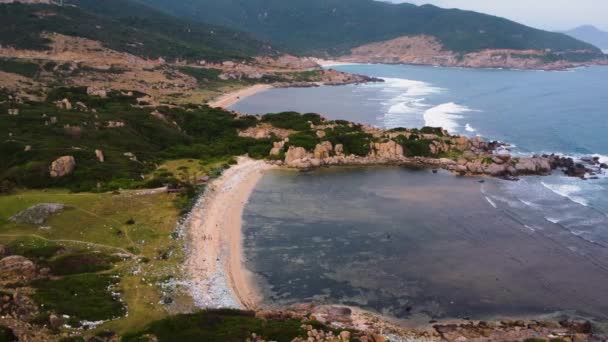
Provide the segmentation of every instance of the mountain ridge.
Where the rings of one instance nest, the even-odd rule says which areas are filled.
[[[596,27],[592,25],[583,25],[569,30],[561,32],[579,40],[587,42],[596,46],[605,51],[608,51],[608,32],[601,30]]]
[[[459,53],[468,53],[491,49],[542,50],[563,51],[586,50],[599,54],[598,48],[563,34],[539,30],[502,18],[470,11],[455,9],[445,9],[430,5],[394,4],[369,0],[295,0],[287,2],[276,0],[230,0],[226,1],[206,0],[193,0],[176,3],[168,0],[137,0],[177,16],[224,26],[249,32],[293,53],[324,55],[341,55],[356,47],[375,42],[384,41],[404,36],[426,35],[435,37],[446,49]]]

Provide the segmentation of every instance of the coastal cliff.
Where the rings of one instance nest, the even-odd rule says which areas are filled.
[[[348,54],[341,56],[338,60],[344,62],[396,64],[429,65],[451,67],[484,68],[530,69],[555,70],[561,70],[581,66],[597,64],[608,64],[608,58],[599,57],[596,51],[590,50],[578,50],[555,52],[551,50],[530,49],[526,50],[510,49],[486,49],[478,51],[463,53],[459,53],[448,49],[435,37],[423,35],[404,36],[389,40],[367,44],[352,49]]]

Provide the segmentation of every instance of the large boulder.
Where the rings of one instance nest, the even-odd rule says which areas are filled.
[[[319,144],[316,145],[314,152],[314,158],[322,160],[331,156],[331,152],[333,151],[333,147],[330,141],[324,141]]]
[[[28,259],[24,257],[20,256],[10,256],[4,258],[0,260],[0,283],[13,283],[32,280],[36,275],[36,268],[34,263]]]
[[[66,176],[72,173],[76,166],[76,162],[74,156],[63,156],[52,162],[50,169],[50,176],[53,178],[58,178]]]
[[[344,149],[343,144],[336,144],[334,151],[336,155],[337,156],[339,157],[344,156]]]
[[[58,203],[41,203],[28,208],[11,217],[9,220],[16,223],[37,225],[44,224],[48,218],[52,215],[65,209],[65,205]]]
[[[105,158],[104,154],[102,150],[97,149],[96,151],[95,149],[95,154],[98,161],[102,163],[105,162]]]
[[[505,175],[507,171],[508,166],[504,164],[499,164],[493,163],[491,164],[486,166],[485,169],[485,173],[492,176],[497,177]]]
[[[379,158],[390,159],[401,159],[404,155],[404,151],[402,146],[394,141],[391,140],[385,143],[374,143],[373,150],[373,155]]]
[[[294,164],[295,161],[299,161],[308,157],[309,155],[307,151],[302,147],[300,147],[290,146],[285,156],[285,162],[288,166]]]

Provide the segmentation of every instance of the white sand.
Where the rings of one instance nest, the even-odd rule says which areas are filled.
[[[272,88],[272,85],[264,84],[257,84],[249,87],[232,92],[223,95],[208,104],[212,107],[228,108],[241,100],[245,98],[253,95],[259,92]]]
[[[243,263],[242,234],[241,230],[243,210],[248,198],[265,171],[273,167],[263,161],[257,161],[240,156],[238,164],[228,170],[219,178],[210,183],[204,195],[195,206],[187,223],[189,244],[189,254],[185,267],[190,279],[190,289],[197,306],[205,308],[217,308],[222,307],[255,309],[259,301],[259,295],[250,272],[245,269]]]

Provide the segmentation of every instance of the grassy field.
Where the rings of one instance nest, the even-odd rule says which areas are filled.
[[[58,310],[69,311],[70,298],[63,298],[60,292],[71,284],[73,293],[84,287],[92,289],[102,280],[115,275],[118,279],[115,286],[128,310],[128,316],[113,320],[103,325],[98,329],[109,329],[119,333],[142,328],[151,321],[165,318],[175,305],[190,306],[189,298],[178,295],[164,293],[160,285],[179,275],[177,266],[183,259],[180,241],[174,238],[179,211],[173,203],[177,195],[163,193],[142,194],[135,191],[99,194],[85,193],[75,194],[60,190],[24,191],[12,195],[0,197],[0,243],[10,246],[20,246],[19,252],[35,256],[32,251],[37,251],[37,262],[48,264],[59,271],[53,273],[68,274],[64,269],[74,270],[70,262],[88,260],[97,263],[88,268],[81,265],[75,272],[89,272],[82,274],[70,275],[33,285],[43,290],[35,298],[46,306]],[[9,217],[37,203],[65,203],[69,208],[51,217],[42,227],[10,222]],[[88,318],[103,318],[106,311],[114,316],[121,311],[113,305],[100,313],[80,310],[68,314]],[[133,255],[130,259],[121,262],[111,259],[114,264],[108,267],[107,261],[103,256],[117,253]],[[51,257],[56,252],[54,246],[77,252],[73,255]],[[99,300],[100,291],[91,291],[89,296],[92,304]],[[169,296],[173,304],[169,307],[158,304]],[[92,251],[104,253],[91,258]],[[86,295],[77,300],[87,302]],[[90,275],[94,275],[95,282],[90,279]]]

